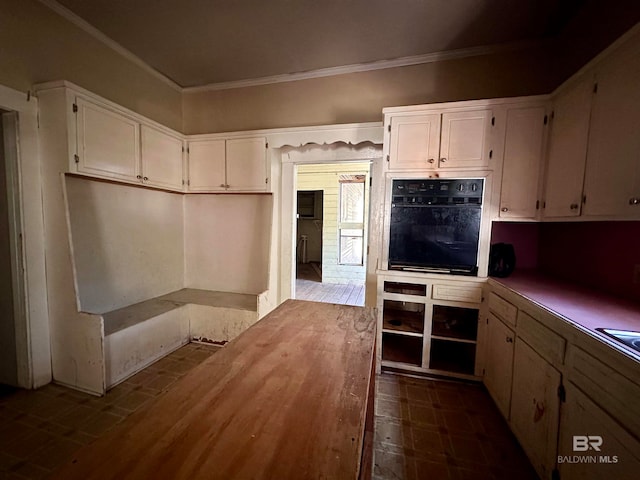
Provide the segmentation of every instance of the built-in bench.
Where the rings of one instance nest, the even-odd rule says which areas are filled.
[[[223,345],[245,330],[261,317],[261,303],[264,304],[265,294],[244,294],[185,288],[129,306],[101,314],[104,328],[104,349],[105,383],[106,388],[112,387],[183,345],[192,341],[198,341]]]

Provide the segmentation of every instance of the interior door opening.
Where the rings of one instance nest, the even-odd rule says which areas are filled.
[[[24,322],[22,288],[22,267],[19,189],[17,169],[17,113],[0,110],[1,119],[0,126],[0,389],[4,389],[8,386],[19,386],[17,331],[17,322]]]
[[[370,162],[353,162],[298,165],[296,177],[296,276],[294,288],[296,299],[361,306],[365,304],[366,265],[369,221],[370,186]]]

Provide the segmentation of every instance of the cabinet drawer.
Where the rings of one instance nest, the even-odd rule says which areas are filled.
[[[640,398],[640,385],[619,373],[613,368],[607,365],[581,349],[572,345],[568,349],[567,359],[568,371],[568,378],[597,404],[635,436],[640,436],[640,404],[633,400]]]
[[[432,298],[438,300],[447,300],[474,303],[480,303],[482,300],[482,288],[478,286],[465,286],[451,285],[435,284],[433,287]]]
[[[564,362],[564,357],[566,346],[566,340],[524,312],[520,311],[517,316],[518,328],[518,336],[531,346],[537,353],[548,361],[553,365],[562,365]]]
[[[491,311],[504,321],[513,326],[516,326],[517,309],[516,307],[500,297],[494,293],[490,293],[488,301],[489,310]]]

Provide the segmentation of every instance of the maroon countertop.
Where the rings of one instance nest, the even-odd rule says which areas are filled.
[[[593,289],[566,282],[535,271],[516,271],[510,276],[506,278],[497,278],[491,277],[491,280],[508,288],[518,294],[571,323],[590,331],[600,337],[604,335],[594,330],[598,328],[607,328],[640,332],[640,304],[601,293]]]

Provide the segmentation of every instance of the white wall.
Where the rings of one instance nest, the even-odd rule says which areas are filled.
[[[79,297],[80,310],[89,313],[102,313],[162,295],[182,288],[184,276],[183,195],[73,177],[66,177],[67,202],[75,271],[76,290]]]
[[[271,195],[231,194],[202,194],[185,196],[185,269],[186,287],[241,293],[258,294],[268,289],[269,261],[273,199]]]

